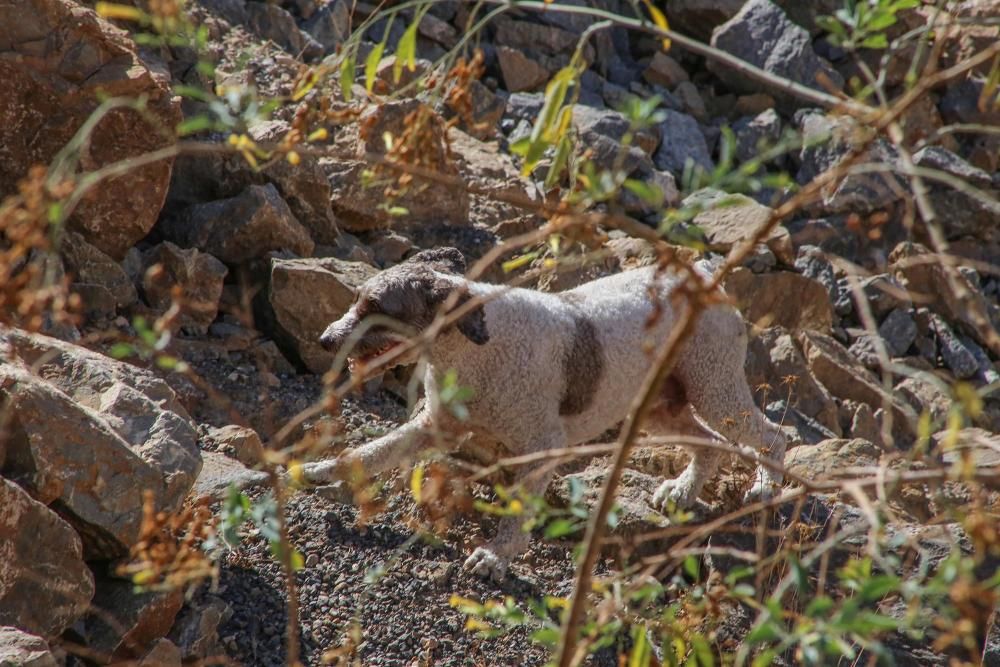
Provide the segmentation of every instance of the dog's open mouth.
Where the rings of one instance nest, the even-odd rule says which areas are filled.
[[[403,343],[397,342],[389,342],[370,352],[360,355],[348,357],[348,368],[353,373],[360,368],[370,365],[374,360],[396,348]]]

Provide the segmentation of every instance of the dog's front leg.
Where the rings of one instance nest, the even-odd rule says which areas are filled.
[[[524,552],[529,545],[529,535],[521,529],[525,518],[518,516],[508,516],[500,520],[496,536],[487,546],[479,547],[466,560],[463,567],[479,577],[502,581],[506,575],[511,560]],[[533,471],[521,477],[513,488],[520,487],[527,495],[538,496],[544,493],[553,476],[553,470],[544,466],[541,470]],[[565,446],[565,439],[560,429],[559,434],[542,439],[529,452],[557,449]]]
[[[407,458],[412,457],[433,445],[431,414],[429,408],[424,407],[412,419],[393,431],[373,441],[353,449],[344,451],[341,455],[334,459],[304,464],[302,468],[302,478],[311,485],[321,485],[347,479],[355,470],[359,470],[368,477],[373,477],[385,471],[396,467]]]

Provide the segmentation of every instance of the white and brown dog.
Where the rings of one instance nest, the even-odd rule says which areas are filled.
[[[429,326],[451,293],[460,291],[459,304],[472,298],[480,302],[451,328],[440,333],[427,352],[424,407],[397,430],[332,460],[304,465],[305,480],[317,485],[339,479],[358,463],[372,477],[435,445],[435,432],[463,430],[494,439],[514,455],[562,448],[594,439],[624,420],[651,364],[648,343],[663,344],[684,302],[669,296],[683,278],[669,271],[658,275],[653,267],[632,270],[594,281],[562,293],[547,293],[465,280],[465,260],[454,247],[421,252],[362,284],[353,307],[321,335],[322,346],[334,352],[351,343],[348,358],[367,362]],[[644,428],[657,434],[679,433],[743,443],[781,463],[786,443],[780,429],[756,408],[743,371],[748,339],[740,313],[729,305],[715,305],[703,312]],[[653,498],[655,506],[691,506],[717,468],[719,451],[695,447],[689,467],[676,479],[664,481]],[[503,577],[510,559],[524,551],[528,543],[516,517],[503,518],[495,539],[469,556],[464,566],[480,576]],[[439,404],[439,381],[450,368],[456,371],[459,384],[472,390],[467,421],[460,423]],[[767,495],[781,485],[781,476],[761,466],[748,496]],[[552,475],[523,475],[524,490],[542,494]],[[418,351],[401,356],[396,363],[415,363]],[[400,326],[367,325],[392,320]],[[707,278],[708,270],[701,265],[695,269]]]

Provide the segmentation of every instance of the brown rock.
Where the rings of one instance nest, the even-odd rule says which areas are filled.
[[[879,447],[864,439],[857,438],[853,439],[833,439],[824,441],[814,445],[796,447],[789,450],[785,458],[785,465],[791,472],[810,480],[820,480],[843,476],[849,467],[870,467],[878,464],[882,451]]]
[[[232,609],[220,598],[210,596],[203,603],[183,609],[169,635],[169,639],[180,649],[184,663],[201,662],[208,658],[215,658],[227,654],[219,641],[218,628],[232,616]]]
[[[551,76],[549,70],[534,60],[525,55],[521,51],[505,46],[499,46],[496,51],[506,89],[510,92],[520,92],[536,90],[545,84]]]
[[[192,497],[197,498],[208,496],[217,499],[222,499],[227,496],[231,487],[241,490],[268,485],[269,478],[266,472],[250,469],[242,463],[223,454],[216,452],[206,451],[201,453],[204,465],[196,482],[191,491]]]
[[[661,51],[656,51],[643,73],[643,78],[650,83],[672,89],[680,83],[689,80],[687,72],[672,58]]]
[[[157,641],[169,632],[184,601],[184,595],[180,589],[164,592],[153,592],[137,593],[132,582],[118,579],[103,578],[98,581],[97,592],[92,603],[92,610],[84,619],[84,634],[88,648],[97,651],[99,655],[107,657],[109,663],[143,657],[153,648]]]
[[[94,593],[93,577],[83,561],[80,538],[66,522],[11,481],[0,478],[0,626],[10,625],[46,637],[57,636],[85,613]],[[5,652],[6,640],[21,646],[25,645],[5,630],[0,632],[0,657]]]
[[[63,514],[81,534],[88,559],[120,557],[137,539],[142,516],[142,492],[154,490],[157,512],[177,510],[201,469],[196,431],[171,388],[152,373],[55,339],[11,329],[0,330],[0,356],[20,362],[0,365],[0,392],[8,402],[11,420],[7,427],[6,458],[0,451],[0,473],[24,485],[35,498],[46,505],[58,500]]]
[[[171,641],[167,639],[160,639],[139,663],[138,667],[182,667],[182,655],[180,649]]]
[[[725,290],[732,296],[747,321],[758,327],[780,326],[792,331],[805,330],[828,332],[832,325],[832,310],[826,288],[817,281],[797,273],[783,272],[756,274],[746,268],[736,268],[725,280]]]
[[[10,626],[1,626],[0,631],[0,667],[57,667],[58,663],[51,652],[47,642],[41,638]]]
[[[252,466],[259,464],[263,458],[264,448],[260,437],[254,429],[248,427],[235,425],[229,425],[219,428],[210,428],[206,438],[220,450],[233,457],[245,465]]]
[[[145,117],[130,109],[115,109],[97,124],[80,155],[79,169],[85,172],[162,148],[169,142],[159,131],[172,128],[181,120],[179,105],[167,86],[141,61],[128,34],[99,18],[94,11],[70,0],[25,0],[0,4],[0,119],[0,197],[11,193],[30,165],[48,163],[62,149],[99,105],[101,96],[132,98],[146,97]],[[120,177],[97,184],[72,215],[68,224],[104,253],[118,259],[153,227],[164,201],[170,177],[171,159],[139,167]]]
[[[214,256],[229,264],[239,264],[259,257],[270,251],[289,250],[301,256],[308,256],[313,252],[314,244],[308,232],[295,217],[272,183],[263,186],[251,185],[239,196],[210,203],[193,205],[176,217],[161,222],[158,228],[166,239],[184,248],[197,248]]]
[[[933,254],[921,245],[908,242],[898,244],[889,257],[891,269],[904,288],[909,292],[914,301],[926,306],[952,324],[956,324],[980,344],[990,347],[988,326],[982,326],[977,320],[977,313],[988,323],[990,308],[984,296],[957,271],[953,271],[951,276],[958,284],[963,294],[957,296],[950,287],[949,278],[940,262],[934,260]],[[994,348],[995,353],[1000,349]]]
[[[775,108],[776,103],[773,97],[765,93],[753,93],[746,95],[742,95],[737,98],[734,110],[737,116],[756,116],[765,111]]]
[[[352,304],[355,294],[354,289],[377,272],[374,268],[362,263],[342,261],[334,258],[290,260],[272,259],[269,286],[260,293],[255,301],[255,310],[262,325],[270,329],[270,333],[289,356],[296,359],[312,372],[322,373],[328,370],[334,357],[319,346],[318,338],[330,323],[339,318]]]
[[[827,390],[814,379],[790,332],[778,327],[773,327],[751,336],[748,347],[746,368],[748,381],[751,387],[762,399],[761,403],[765,404],[777,399],[790,400],[793,407],[803,414],[814,419],[839,436],[841,429],[837,404]],[[762,392],[761,385],[766,385],[768,389]]]
[[[66,271],[74,282],[101,286],[108,290],[114,299],[116,308],[122,309],[130,307],[137,302],[137,293],[132,281],[120,264],[94,246],[87,242],[81,235],[74,232],[66,232],[60,243],[60,251]]]
[[[888,405],[892,415],[894,437],[905,436],[907,440],[899,445],[908,446],[915,429],[917,415],[911,407],[899,398],[886,394],[878,380],[872,372],[865,368],[832,337],[813,331],[799,331],[798,339],[813,375],[830,393],[839,398],[859,401],[869,404],[874,409]]]
[[[267,3],[248,3],[246,7],[251,26],[257,34],[264,38],[272,41],[292,55],[300,56],[307,60],[321,57],[323,53],[323,47],[308,34],[300,30],[291,14],[287,11],[275,4]]]
[[[506,195],[533,200],[534,186],[528,179],[523,178],[509,155],[499,150],[497,144],[479,141],[459,129],[453,128],[448,131],[449,142],[456,159],[456,165],[464,182],[486,190],[494,195]],[[523,209],[498,201],[492,196],[473,195],[469,201],[469,220],[478,224],[492,226],[506,220],[510,220],[523,213]]]
[[[226,266],[213,256],[193,248],[182,249],[169,242],[164,242],[146,251],[143,255],[144,277],[144,296],[149,305],[162,314],[173,304],[173,290],[179,290],[182,312],[177,321],[180,326],[205,334],[217,315],[224,279],[228,272]],[[160,269],[151,274],[148,269],[158,265]]]
[[[739,241],[753,237],[758,229],[767,223],[772,214],[772,210],[743,195],[732,195],[709,191],[703,191],[692,196],[707,209],[696,216],[693,222],[703,230],[710,249],[722,253],[727,253]],[[788,231],[779,224],[763,240],[779,260],[789,266],[794,263],[795,254]]]

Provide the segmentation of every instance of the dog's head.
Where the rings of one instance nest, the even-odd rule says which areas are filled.
[[[358,288],[355,302],[341,318],[327,327],[318,342],[327,350],[335,353],[347,344],[352,344],[347,357],[354,361],[370,361],[421,332],[433,321],[448,298],[455,290],[461,290],[455,307],[459,307],[471,297],[464,291],[465,259],[455,247],[422,251],[403,262],[380,273]],[[482,345],[489,341],[483,306],[478,305],[456,322],[456,329],[473,344]],[[401,365],[416,362],[417,352],[396,358],[395,363]]]

